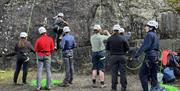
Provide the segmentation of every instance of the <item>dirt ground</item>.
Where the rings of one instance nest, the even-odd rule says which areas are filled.
[[[111,79],[110,75],[106,75],[106,80],[105,82],[107,86],[106,88],[92,88],[91,83],[91,81],[90,76],[85,75],[81,76],[77,75],[79,76],[76,75],[74,78],[74,80],[73,84],[69,87],[52,87],[52,90],[50,91],[110,91],[111,89]],[[35,91],[36,89],[29,84],[24,85],[20,85],[16,86],[13,84],[12,83],[11,79],[8,80],[4,82],[1,81],[0,84],[0,91]],[[142,91],[141,88],[141,87],[138,76],[136,75],[131,75],[130,77],[129,75],[127,79],[128,81],[127,91]],[[52,76],[52,78],[58,80],[58,79],[62,80],[64,76],[64,74],[57,73],[53,73]],[[27,76],[35,79],[35,74],[29,74],[31,75]],[[180,87],[180,81],[177,81],[175,85],[179,87]],[[120,84],[118,84],[118,89],[120,89]],[[33,79],[28,79],[29,81]],[[21,81],[22,80],[18,81],[21,82]]]

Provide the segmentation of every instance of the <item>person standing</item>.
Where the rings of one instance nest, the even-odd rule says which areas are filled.
[[[37,69],[37,90],[39,91],[41,88],[41,79],[42,75],[43,65],[45,65],[46,73],[46,89],[49,90],[50,90],[51,80],[51,69],[50,71],[51,65],[51,55],[54,50],[54,44],[53,39],[46,34],[46,29],[44,27],[40,27],[38,30],[41,36],[36,40],[35,44],[35,48],[34,48],[37,53],[38,58]]]
[[[92,72],[92,77],[93,87],[96,87],[96,77],[98,72],[99,74],[99,76],[102,89],[103,88],[105,87],[104,80],[104,69],[105,63],[104,65],[105,61],[105,48],[104,41],[107,40],[108,37],[110,37],[110,33],[107,31],[103,31],[108,35],[102,35],[100,34],[102,29],[101,30],[101,26],[99,25],[94,25],[94,32],[93,30],[94,34],[91,36],[90,40],[92,48],[92,65],[93,63]]]
[[[64,35],[62,39],[61,45],[63,57],[64,62],[65,66],[65,70],[66,72],[64,80],[62,84],[60,84],[60,86],[65,87],[69,86],[69,84],[72,84],[73,78],[74,67],[73,54],[73,49],[74,49],[76,45],[75,43],[75,39],[73,35],[70,35],[70,31],[71,31],[69,27],[67,27],[67,26],[63,28],[63,31]]]
[[[109,58],[110,62],[111,71],[112,83],[111,88],[112,90],[110,91],[117,91],[118,77],[118,70],[120,73],[120,78],[121,88],[122,86],[121,91],[126,91],[127,86],[126,69],[125,62],[126,64],[126,59],[125,55],[129,49],[129,47],[126,37],[124,35],[125,30],[124,29],[120,27],[121,26],[117,24],[113,26],[113,32],[114,32],[112,36],[110,38],[109,37],[107,41],[106,50],[108,50],[110,53],[110,60]]]
[[[140,69],[139,76],[143,90],[144,91],[149,91],[148,88],[148,77],[150,77],[151,84],[151,88],[150,91],[154,91],[158,90],[159,87],[157,79],[158,66],[159,52],[159,39],[156,33],[156,31],[158,27],[158,22],[157,22],[153,20],[152,20],[148,22],[144,29],[146,33],[146,35],[144,39],[144,41],[139,50],[137,50],[137,51],[132,58],[132,60],[136,60],[136,58],[138,58],[144,51],[145,53],[145,58],[143,63]]]
[[[68,26],[68,22],[66,20],[65,22],[64,15],[63,13],[58,13],[58,15],[52,18],[56,19],[55,20],[53,25],[54,25],[53,31],[54,29],[54,33],[55,37],[54,35],[55,39],[54,37],[55,46],[55,49],[59,49],[60,47],[60,43],[62,38],[63,28],[66,26]]]
[[[15,54],[17,55],[16,58],[17,56],[16,69],[14,75],[14,80],[13,78],[14,84],[17,84],[17,81],[19,73],[21,69],[22,64],[23,66],[23,75],[22,80],[23,84],[26,84],[26,80],[28,72],[28,59],[29,61],[28,53],[30,52],[34,52],[33,46],[32,45],[27,39],[28,34],[25,32],[21,32],[20,35],[20,39],[18,43],[16,44],[15,49]]]

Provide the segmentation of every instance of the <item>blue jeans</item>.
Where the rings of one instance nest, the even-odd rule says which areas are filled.
[[[63,83],[68,84],[68,83],[72,83],[73,79],[74,67],[73,54],[73,50],[65,50],[67,51],[63,51],[63,58],[65,66],[65,70],[66,72],[65,77]]]
[[[143,90],[144,91],[149,91],[148,88],[148,78],[150,78],[151,84],[151,88],[157,87],[158,85],[157,77],[158,67],[158,57],[155,57],[151,56],[151,57],[146,56],[144,61],[140,69],[139,76]]]
[[[46,73],[46,87],[49,88],[50,88],[51,82],[51,68],[50,70],[51,66],[51,56],[44,56],[44,58],[41,57],[41,59],[38,58],[37,71],[37,88],[40,88],[41,86],[41,81],[42,75],[43,65],[45,65]]]

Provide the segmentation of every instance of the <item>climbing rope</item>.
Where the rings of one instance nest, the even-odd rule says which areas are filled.
[[[30,28],[31,24],[32,16],[35,4],[36,0],[34,0],[32,6],[29,18],[28,22],[27,33],[29,33]]]

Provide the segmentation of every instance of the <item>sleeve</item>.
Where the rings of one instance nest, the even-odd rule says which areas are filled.
[[[109,42],[109,38],[108,37],[106,44],[106,50],[110,50]]]
[[[54,50],[54,42],[52,38],[51,39],[51,47],[50,45],[51,49],[51,54]]]
[[[34,50],[36,52],[38,52],[38,41],[37,39],[35,43]]]
[[[65,38],[62,38],[61,44],[61,48],[64,49],[65,45]]]
[[[18,44],[16,44],[14,48],[14,51],[17,52],[18,50]]]
[[[124,42],[124,49],[125,47],[124,51],[127,52],[129,49],[129,45],[127,41],[125,39]]]
[[[102,35],[101,36],[103,40],[103,41],[108,39],[110,36]]]
[[[138,57],[151,46],[152,42],[152,38],[150,34],[147,34],[144,39],[144,41],[142,45],[139,50],[135,53],[134,58],[137,58]]]
[[[73,36],[73,48],[77,47],[76,46],[75,38]]]
[[[31,52],[35,53],[34,49],[31,43],[29,41],[28,43],[28,47],[30,51]]]

